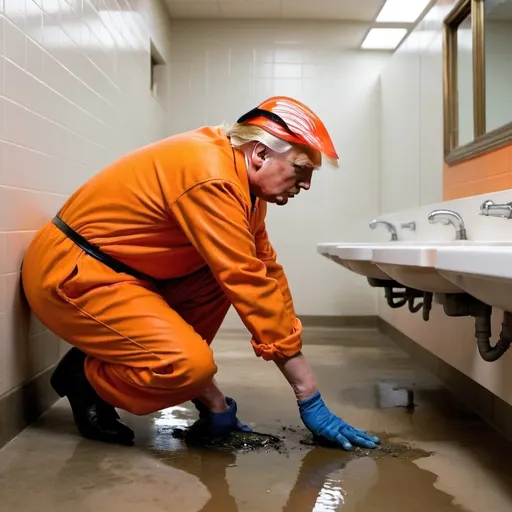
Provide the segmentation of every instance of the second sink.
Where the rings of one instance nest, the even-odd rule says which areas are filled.
[[[475,243],[468,241],[456,241],[454,242],[435,242],[423,244],[417,244],[381,247],[377,248],[373,251],[373,261],[377,267],[397,281],[405,286],[422,291],[434,293],[463,293],[462,289],[438,273],[435,267],[438,246],[457,246]]]

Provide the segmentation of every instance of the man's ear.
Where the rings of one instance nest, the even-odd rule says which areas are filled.
[[[266,146],[259,142],[257,142],[254,146],[252,154],[252,157],[253,163],[257,169],[261,168],[265,159],[268,149]]]

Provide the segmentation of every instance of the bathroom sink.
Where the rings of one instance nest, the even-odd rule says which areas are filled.
[[[317,244],[317,251],[324,256],[339,264],[347,269],[363,276],[389,280],[391,278],[371,263],[372,252],[374,247],[379,245],[373,242],[355,243],[347,243],[335,242],[333,243],[325,243]]]
[[[373,251],[380,245],[374,244],[340,244],[331,249],[331,258],[346,268],[362,276],[378,279],[387,280],[391,280],[391,277],[375,265],[372,261]],[[389,242],[392,244],[397,242]],[[384,246],[389,244],[381,244]]]
[[[453,250],[457,251],[464,248],[483,248],[509,244],[505,242],[471,241],[463,240],[461,241],[437,242],[409,245],[402,245],[394,247],[380,247],[373,252],[373,261],[380,269],[405,286],[423,291],[435,293],[463,293],[464,289],[455,281],[448,278],[438,270],[437,261],[440,252],[446,250]]]
[[[401,248],[405,249],[404,254],[409,254],[406,249],[417,248],[423,248],[416,254],[428,254],[425,249],[432,247],[435,251],[435,246],[443,244],[451,244],[455,242],[396,241],[391,241],[382,243],[375,242],[357,243],[344,243],[336,242],[322,243],[317,245],[317,251],[321,254],[347,269],[362,276],[367,277],[384,280],[391,280],[396,278],[377,265],[374,259],[376,251],[389,251],[394,252]],[[452,289],[456,287],[453,284],[440,277],[438,278],[445,281],[445,285]],[[411,254],[417,253],[413,250]]]
[[[338,242],[334,242],[332,243],[318,243],[317,246],[317,252],[323,256],[329,259],[330,259],[330,250],[340,243]]]
[[[351,270],[347,265],[334,254],[334,250],[339,246],[362,247],[370,247],[375,244],[367,243],[352,243],[346,244],[342,242],[331,242],[329,243],[321,243],[317,244],[317,252],[327,258],[341,265],[350,270]]]
[[[455,285],[481,301],[494,307],[507,311],[512,312],[512,242],[502,243],[475,244],[471,246],[447,247],[439,248],[436,260],[436,268],[439,274],[443,276]]]
[[[463,246],[472,242],[464,241],[454,241],[450,242],[427,242],[420,244],[403,245],[394,247],[380,247],[373,252],[373,261],[380,269],[405,286],[422,291],[434,293],[462,293],[463,290],[438,272],[435,267],[438,248],[445,246]]]

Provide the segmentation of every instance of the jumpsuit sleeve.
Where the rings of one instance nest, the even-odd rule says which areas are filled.
[[[267,277],[269,277],[276,280],[285,302],[285,306],[290,316],[295,320],[296,318],[292,296],[289,287],[288,281],[282,266],[277,261],[277,255],[269,240],[265,224],[264,222],[256,233],[255,238],[257,255],[259,259],[265,263],[267,271]]]
[[[171,212],[188,239],[205,260],[228,299],[237,311],[242,321],[252,335],[251,342],[256,355],[266,360],[295,356],[300,351],[302,346],[301,336],[302,327],[299,321],[291,314],[277,280],[268,276],[265,263],[258,257],[255,239],[250,229],[249,208],[242,192],[236,184],[226,180],[213,179],[194,186],[179,197],[171,206]]]

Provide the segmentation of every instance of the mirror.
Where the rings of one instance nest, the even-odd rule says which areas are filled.
[[[458,135],[458,140],[454,141],[457,147],[470,143],[475,139],[474,126],[474,105],[473,72],[473,49],[472,16],[470,12],[462,21],[456,30],[456,47],[457,57],[456,56],[457,89]]]
[[[445,164],[452,166],[512,144],[512,96],[509,91],[512,80],[512,0],[458,0],[444,21],[443,30],[443,79],[444,109],[444,144]]]
[[[462,145],[472,142],[474,138],[474,117],[473,107],[474,103],[473,84],[474,71],[473,30],[472,4],[474,0],[459,0],[444,21],[443,28],[443,72],[444,120],[444,152],[446,160]]]
[[[489,132],[502,127],[512,122],[512,96],[510,89],[512,82],[512,0],[485,0],[484,7],[485,75],[485,131]]]

